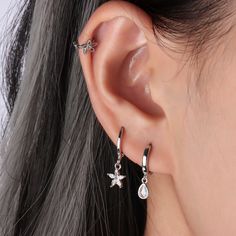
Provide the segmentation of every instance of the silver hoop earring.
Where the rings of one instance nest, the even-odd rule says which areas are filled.
[[[142,184],[140,186],[138,190],[138,195],[140,199],[147,199],[149,195],[149,192],[147,187],[148,179],[148,175],[147,177],[148,172],[147,165],[148,159],[152,146],[150,143],[147,148],[145,148],[143,155],[142,161],[142,165],[143,177],[141,180]]]
[[[120,189],[121,187],[122,189],[123,185],[122,181],[126,176],[120,174],[121,166],[121,158],[125,156],[121,150],[121,143],[124,131],[124,127],[121,127],[118,137],[117,142],[117,153],[118,157],[117,161],[114,166],[115,168],[114,174],[110,173],[107,173],[107,174],[112,180],[110,187],[111,188],[116,185],[118,185]]]
[[[94,41],[96,40],[91,39],[89,39],[86,43],[82,44],[81,45],[76,42],[73,42],[74,47],[77,49],[82,49],[84,54],[87,54],[87,52],[91,52],[91,53],[95,52],[95,48],[98,44],[98,43]]]

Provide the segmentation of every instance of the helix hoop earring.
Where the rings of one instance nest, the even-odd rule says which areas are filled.
[[[91,53],[95,52],[95,47],[99,44],[93,39],[89,39],[86,43],[79,45],[81,44],[79,44],[75,41],[74,40],[73,44],[76,49],[82,49],[84,54],[88,54],[86,53],[91,52]]]
[[[121,158],[125,156],[121,150],[121,143],[124,131],[124,127],[121,127],[118,137],[117,142],[117,157],[118,155],[117,161],[114,166],[115,168],[114,174],[112,173],[107,173],[107,174],[112,180],[110,187],[111,188],[116,185],[120,187],[118,188],[122,188],[123,186],[122,180],[127,176],[125,176],[120,174],[121,167]]]
[[[152,146],[150,143],[147,148],[145,148],[143,155],[142,161],[142,165],[143,179],[142,177],[141,182],[142,182],[138,190],[138,195],[140,199],[147,199],[149,195],[148,186],[147,188],[148,178],[148,171],[147,164],[150,152],[152,148]]]

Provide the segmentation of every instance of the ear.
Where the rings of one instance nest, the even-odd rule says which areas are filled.
[[[112,1],[104,4],[94,12],[85,27],[78,40],[79,44],[83,44],[89,39],[94,39],[98,44],[94,53],[85,54],[80,50],[79,55],[93,108],[99,121],[115,145],[121,126],[125,127],[122,146],[124,154],[134,162],[141,165],[143,152],[146,146],[151,142],[153,147],[149,158],[149,170],[153,172],[166,173],[171,173],[170,155],[167,150],[171,150],[168,135],[169,134],[164,107],[166,107],[161,102],[161,96],[162,92],[160,86],[158,94],[152,94],[153,86],[159,83],[150,84],[150,80],[158,80],[158,75],[161,72],[163,64],[156,64],[162,61],[163,52],[157,43],[153,31],[151,19],[146,13],[134,5],[121,1]],[[154,98],[159,97],[159,101],[155,101]]]

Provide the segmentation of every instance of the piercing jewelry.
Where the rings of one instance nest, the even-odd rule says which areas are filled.
[[[123,136],[124,128],[123,126],[120,130],[117,142],[117,152],[118,158],[116,163],[115,164],[115,169],[114,174],[110,173],[107,173],[107,174],[112,180],[110,187],[111,188],[116,185],[118,185],[120,189],[121,188],[123,187],[122,180],[127,176],[120,175],[121,163],[121,159],[124,155],[121,150],[121,140]]]
[[[147,178],[148,169],[147,168],[147,160],[149,156],[152,146],[150,143],[147,148],[145,148],[143,155],[142,163],[142,167],[143,175],[144,175],[141,181],[143,183],[140,186],[138,190],[138,194],[139,198],[143,199],[147,199],[148,198],[149,192],[147,186],[148,179]]]
[[[82,49],[84,54],[88,54],[86,53],[90,51],[91,53],[95,52],[95,48],[98,44],[93,39],[89,39],[86,43],[82,44],[81,45],[76,42],[73,42],[74,47],[77,49]]]

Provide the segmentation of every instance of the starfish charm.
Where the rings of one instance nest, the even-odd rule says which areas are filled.
[[[95,51],[95,46],[96,48],[97,44],[94,40],[87,40],[89,41],[85,44],[81,46],[83,46],[83,52],[85,55],[88,51],[93,52]]]
[[[81,45],[76,42],[73,42],[74,47],[78,49],[82,49],[84,54],[87,54],[87,52],[95,52],[95,47],[98,45],[96,41],[95,43],[95,41],[90,39],[90,40],[87,41],[87,43],[81,44]]]
[[[110,173],[106,174],[112,179],[112,182],[110,186],[110,188],[111,188],[116,185],[120,186],[118,187],[120,188],[124,187],[123,186],[121,179],[122,181],[125,177],[126,179],[126,176],[120,175],[121,174],[117,171],[116,170],[114,174]]]

